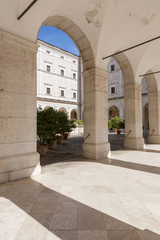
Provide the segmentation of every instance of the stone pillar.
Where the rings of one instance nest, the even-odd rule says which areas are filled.
[[[151,135],[148,139],[148,143],[160,144],[160,92],[158,91],[154,91],[156,92],[148,92],[148,98],[149,104],[148,102],[149,112],[149,134],[151,134]]]
[[[107,72],[98,68],[94,68],[83,72],[84,82],[84,139],[86,139],[82,146],[83,152],[83,156],[87,158],[94,159],[100,159],[105,158],[109,155],[110,149],[110,145],[108,142],[108,107],[107,102],[108,104],[107,83]]]
[[[127,149],[143,149],[144,147],[144,141],[142,131],[142,111],[141,92],[141,85],[136,83],[134,84],[125,85],[124,87],[125,115],[125,134],[124,147]]]
[[[39,156],[36,149],[36,76],[36,61],[37,45],[2,31],[0,31],[0,183],[11,181],[31,176],[40,173]]]

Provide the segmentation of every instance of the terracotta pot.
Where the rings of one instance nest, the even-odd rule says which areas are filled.
[[[37,148],[37,152],[41,155],[46,155],[48,150],[48,144],[40,145],[38,143]]]
[[[49,145],[49,149],[53,150],[53,148],[54,150],[57,142],[57,138],[56,140],[50,141]]]
[[[121,132],[121,130],[117,130],[117,134],[120,134]]]
[[[63,135],[58,135],[56,136],[57,140],[57,144],[59,145],[62,144],[63,140]]]
[[[69,133],[68,135],[68,133],[64,133],[63,136],[63,140],[67,140],[68,138]]]

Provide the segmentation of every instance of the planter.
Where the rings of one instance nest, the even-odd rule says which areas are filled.
[[[62,144],[63,140],[63,135],[58,135],[56,136],[57,142],[58,145]]]
[[[57,138],[56,140],[50,141],[49,144],[49,149],[54,150],[57,142]]]
[[[63,140],[68,140],[69,133],[64,133],[63,136]]]
[[[40,145],[38,143],[37,148],[37,152],[41,155],[46,155],[48,150],[48,144]]]
[[[121,130],[117,130],[117,134],[120,134],[121,132]]]

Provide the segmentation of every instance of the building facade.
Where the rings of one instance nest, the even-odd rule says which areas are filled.
[[[46,108],[44,107],[50,106],[59,111],[62,111],[68,114],[69,118],[75,119],[81,119],[82,115],[82,110],[81,104],[82,106],[81,89],[81,60],[79,56],[73,54],[61,49],[42,41],[38,40],[39,49],[37,55],[37,107]]]

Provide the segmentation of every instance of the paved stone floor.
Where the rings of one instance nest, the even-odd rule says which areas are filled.
[[[104,159],[100,161],[89,161],[81,158],[81,140],[77,138],[68,141],[73,143],[67,149],[67,143],[62,146],[58,146],[55,151],[49,152],[48,161],[43,159],[42,175],[33,178],[0,185],[0,240],[160,240],[160,154],[155,152],[129,151],[119,150],[113,151],[110,159]],[[58,152],[67,157],[63,159],[58,157]]]

